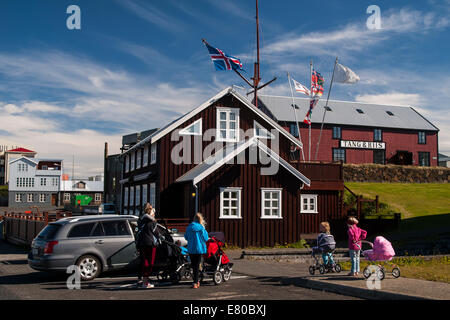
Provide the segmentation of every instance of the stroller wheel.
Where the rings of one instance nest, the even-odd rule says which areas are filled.
[[[340,273],[342,269],[340,264],[338,263],[336,263],[334,267],[334,269],[336,273]]]
[[[216,285],[220,285],[218,284],[222,283],[223,277],[221,272],[219,271],[215,271],[213,275],[213,280]]]
[[[372,272],[369,268],[370,267],[365,267],[364,271],[363,269],[363,274],[364,278],[368,279],[371,276]]]
[[[381,268],[379,268],[376,273],[377,278],[381,281],[382,280],[385,278],[385,273],[383,269]]]
[[[319,272],[320,274],[324,274],[326,270],[325,271],[325,267],[321,265],[319,268]]]
[[[400,269],[397,267],[396,267],[392,270],[392,274],[394,278],[396,278],[400,277]]]
[[[227,267],[226,267],[223,273],[223,279],[225,282],[230,280],[231,276],[231,270]]]
[[[170,275],[170,279],[173,285],[174,284],[178,284],[180,282],[181,278],[181,274],[175,272]]]
[[[309,269],[309,273],[312,275],[314,275],[315,271],[315,267],[314,266],[310,266]]]

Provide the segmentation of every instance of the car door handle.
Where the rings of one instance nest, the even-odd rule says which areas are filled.
[[[95,241],[95,244],[102,244],[105,242],[102,240],[97,240],[99,241]]]

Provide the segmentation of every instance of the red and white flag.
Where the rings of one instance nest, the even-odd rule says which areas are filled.
[[[291,78],[294,84],[294,87],[296,91],[304,94],[308,96],[310,96],[310,90],[305,86],[300,83],[292,78]]]

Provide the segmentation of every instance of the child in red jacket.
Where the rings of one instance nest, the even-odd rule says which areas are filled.
[[[366,231],[358,227],[357,228],[358,220],[353,217],[349,217],[347,222],[348,228],[348,234],[349,238],[348,242],[349,252],[351,260],[352,265],[351,267],[351,271],[348,275],[354,276],[358,276],[360,271],[360,260],[361,240],[365,239],[367,235]]]

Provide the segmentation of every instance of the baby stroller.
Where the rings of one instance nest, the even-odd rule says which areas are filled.
[[[400,277],[400,270],[398,266],[394,264],[389,263],[393,258],[395,256],[395,252],[391,244],[388,240],[381,236],[377,236],[373,243],[366,241],[360,241],[369,245],[373,248],[369,250],[361,250],[363,257],[367,260],[374,263],[374,265],[370,265],[365,268],[363,272],[363,276],[367,279],[374,273],[380,281],[384,279],[386,274],[386,268],[384,265],[386,264],[391,268],[390,272],[394,278]],[[380,264],[381,261],[384,264]],[[357,243],[355,244],[359,247]]]
[[[342,270],[340,263],[333,263],[332,257],[335,249],[335,241],[333,235],[327,234],[321,238],[320,235],[318,241],[318,246],[312,248],[311,255],[315,262],[309,267],[309,273],[314,276],[315,270],[319,270],[319,273],[322,274],[334,271],[338,273]],[[327,263],[321,263],[316,255],[317,254],[328,254],[328,259]]]
[[[207,248],[207,253],[203,257],[203,261],[202,270],[200,274],[200,280],[202,283],[206,275],[212,276],[214,282],[217,286],[223,281],[227,281],[231,278],[231,274],[233,265],[225,253],[222,249],[225,245],[224,240],[223,233],[210,233],[210,239],[206,242]]]

